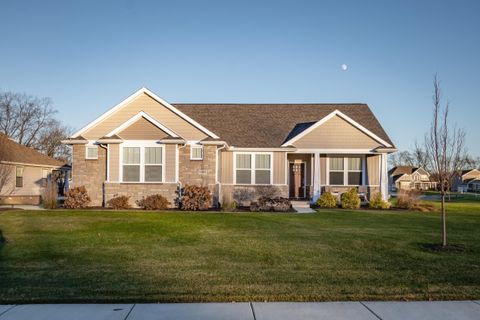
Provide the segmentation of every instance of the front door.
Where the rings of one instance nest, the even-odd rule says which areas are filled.
[[[305,162],[298,163],[296,162],[294,163],[290,163],[289,166],[290,182],[289,185],[289,197],[298,199],[306,197],[305,191]]]

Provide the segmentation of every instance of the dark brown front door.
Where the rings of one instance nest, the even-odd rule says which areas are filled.
[[[289,166],[290,181],[289,190],[289,194],[290,198],[305,198],[305,187],[304,183],[305,179],[305,163],[290,163]]]

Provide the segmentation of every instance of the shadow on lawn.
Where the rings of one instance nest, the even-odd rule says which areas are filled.
[[[6,245],[7,241],[7,240],[3,235],[3,233],[1,229],[0,231],[0,250]]]

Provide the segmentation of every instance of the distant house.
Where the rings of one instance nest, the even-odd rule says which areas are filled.
[[[476,169],[470,169],[468,170],[464,170],[458,173],[454,178],[452,186],[452,191],[463,192],[480,192],[480,170]]]
[[[54,176],[58,178],[60,189],[59,193],[63,193],[63,189],[68,187],[68,174],[71,168],[63,162],[44,155],[32,149],[22,145],[10,139],[5,135],[0,132],[0,204],[39,204],[41,199],[41,195],[43,188],[47,185],[47,181]]]
[[[431,180],[430,174],[423,168],[418,168],[410,166],[396,166],[389,171],[389,182],[390,190],[394,191],[403,190],[427,190],[436,188],[437,182]]]

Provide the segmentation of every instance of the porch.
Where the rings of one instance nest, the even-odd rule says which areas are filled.
[[[387,153],[382,153],[366,151],[352,151],[347,153],[338,151],[330,152],[325,151],[301,152],[287,153],[287,179],[289,198],[293,200],[307,200],[314,203],[322,193],[327,191],[339,196],[352,187],[357,188],[358,192],[368,199],[376,192],[381,192],[384,199],[388,199]]]

